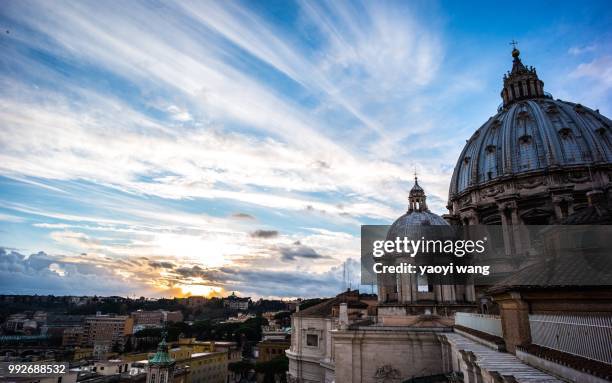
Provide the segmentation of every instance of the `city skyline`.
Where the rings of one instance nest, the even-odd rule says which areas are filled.
[[[177,296],[237,293],[254,297],[332,296],[342,287],[343,261],[353,259],[349,264],[357,276],[360,224],[388,224],[405,211],[415,167],[428,194],[428,206],[437,214],[444,214],[451,173],[465,140],[496,111],[504,73],[511,68],[510,41],[517,39],[524,64],[536,67],[545,87],[555,98],[570,99],[611,115],[612,77],[611,16],[606,2],[593,2],[589,8],[570,3],[536,2],[516,8],[479,3],[463,8],[451,2],[325,3],[218,2],[171,4],[133,2],[128,4],[9,2],[0,5],[1,46],[4,53],[0,58],[0,123],[0,294],[113,295]]]

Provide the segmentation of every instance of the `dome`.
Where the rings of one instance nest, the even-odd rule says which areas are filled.
[[[434,213],[427,211],[422,212],[408,212],[400,217],[392,224],[387,233],[387,240],[393,240],[396,238],[402,238],[406,237],[413,238],[419,237],[421,233],[415,226],[444,225],[449,225],[442,217]]]
[[[504,78],[504,88],[501,93],[503,104],[495,115],[476,131],[467,142],[456,164],[450,185],[449,196],[451,200],[458,195],[470,189],[477,189],[490,183],[528,173],[540,173],[550,169],[612,163],[612,121],[595,111],[579,104],[554,99],[543,91],[543,82],[539,80],[535,69],[525,67],[519,57],[520,52],[515,50],[512,70]]]
[[[417,177],[415,175],[415,183],[409,194],[409,207],[407,212],[396,220],[390,227],[387,233],[387,239],[393,240],[398,237],[417,237],[421,235],[417,226],[442,225],[449,225],[442,217],[429,211],[426,204],[426,196],[423,188],[418,183]]]

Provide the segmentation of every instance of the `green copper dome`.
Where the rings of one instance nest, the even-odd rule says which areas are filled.
[[[164,337],[160,343],[159,343],[157,351],[149,360],[149,365],[166,366],[173,365],[175,362],[171,357],[168,351],[168,346]]]

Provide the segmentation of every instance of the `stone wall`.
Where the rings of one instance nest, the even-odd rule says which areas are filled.
[[[420,331],[416,329],[412,329],[370,326],[355,330],[333,331],[334,355],[336,382],[369,383],[377,383],[382,381],[399,382],[414,377],[443,373],[441,363],[442,358],[441,345],[434,331]]]

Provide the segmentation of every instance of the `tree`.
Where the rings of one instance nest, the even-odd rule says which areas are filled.
[[[264,383],[275,383],[278,377],[280,382],[285,383],[286,381],[286,374],[288,370],[289,362],[287,356],[279,356],[269,361],[257,363],[255,366],[255,371],[264,375],[263,380]]]
[[[234,382],[240,382],[244,379],[247,378],[249,373],[254,367],[252,363],[247,361],[240,361],[238,362],[229,363],[228,368],[230,372],[234,373]],[[238,380],[235,379],[238,378]]]
[[[122,351],[122,347],[118,341],[114,343],[112,347],[112,352],[115,353],[121,353]]]

